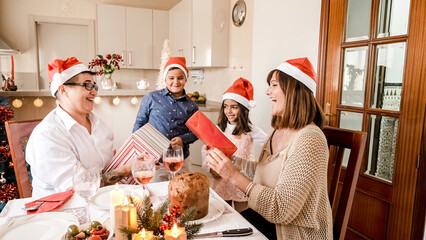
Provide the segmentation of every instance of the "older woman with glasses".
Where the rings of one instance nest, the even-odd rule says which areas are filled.
[[[94,102],[98,88],[91,73],[88,68],[74,57],[65,60],[55,59],[48,64],[48,69],[51,92],[54,97],[58,99],[59,105],[46,116],[43,120],[34,130],[28,142],[26,153],[26,159],[31,168],[33,192],[32,196],[36,198],[59,192],[65,191],[72,187],[73,166],[79,161],[86,168],[98,166],[100,171],[109,164],[113,156],[113,133],[101,120],[92,113]],[[131,176],[131,164],[127,164],[102,176],[102,185],[108,185],[114,183],[127,176]]]

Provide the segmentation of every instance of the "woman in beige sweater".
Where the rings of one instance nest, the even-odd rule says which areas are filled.
[[[245,177],[220,150],[214,149],[209,152],[209,164],[211,168],[245,193],[249,198],[249,207],[261,216],[253,217],[257,220],[266,219],[258,229],[271,239],[332,239],[332,216],[327,189],[327,168],[329,152],[325,136],[320,129],[323,125],[324,115],[314,96],[316,85],[316,74],[312,65],[307,58],[300,58],[286,61],[269,73],[267,80],[269,86],[266,92],[273,103],[272,110],[272,124],[273,130],[264,146],[253,181]],[[266,228],[265,224],[275,223],[276,235]]]

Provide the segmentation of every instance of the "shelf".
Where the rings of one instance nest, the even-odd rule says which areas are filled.
[[[98,96],[109,96],[113,97],[116,96],[143,96],[150,92],[155,90],[149,89],[145,90],[129,89],[117,89],[112,91],[99,89],[98,94]],[[22,90],[24,91],[17,90],[19,91],[0,91],[0,96],[17,97],[51,97],[51,92],[48,90],[30,91]]]

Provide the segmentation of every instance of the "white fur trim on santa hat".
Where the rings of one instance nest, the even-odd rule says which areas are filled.
[[[52,96],[56,97],[55,96],[55,92],[56,93],[60,85],[61,85],[76,75],[82,72],[89,71],[91,71],[83,64],[77,64],[65,70],[60,73],[55,73],[53,77],[52,81],[50,84],[51,92]]]
[[[254,100],[250,101],[246,98],[238,94],[229,92],[225,92],[223,96],[222,101],[228,99],[234,100],[239,103],[243,105],[245,107],[250,110],[251,109],[254,107],[252,102],[255,102],[253,101]]]
[[[301,82],[313,92],[313,93],[315,97],[316,89],[316,82],[308,75],[302,71],[298,68],[286,62],[285,62],[281,64],[275,68],[291,76],[297,80]]]
[[[171,64],[167,66],[164,70],[164,74],[163,75],[165,81],[167,74],[170,69],[176,67],[182,70],[184,73],[187,79],[188,77],[188,73],[186,69],[179,64]]]

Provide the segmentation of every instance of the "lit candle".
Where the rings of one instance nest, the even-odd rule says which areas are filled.
[[[165,230],[164,234],[165,238],[165,240],[187,240],[187,235],[184,228],[182,227],[178,227],[176,223],[172,226],[174,227],[170,230]]]
[[[110,210],[111,222],[114,223],[115,221],[115,206],[121,203],[122,199],[126,198],[125,197],[125,193],[124,190],[120,189],[118,189],[118,182],[115,186],[115,189],[111,190],[110,193]]]
[[[145,229],[141,229],[143,230],[136,234],[133,234],[132,236],[132,240],[152,240],[154,237],[153,231],[145,231]]]
[[[128,203],[128,202],[127,198],[124,198],[124,204],[120,204],[115,206],[115,214],[114,231],[116,235],[116,240],[126,240],[128,239],[126,235],[122,233],[119,229],[120,228],[124,226],[125,227],[136,230],[137,228],[137,218],[136,207],[133,205]]]
[[[12,54],[11,57],[11,79],[14,80],[14,59]]]

